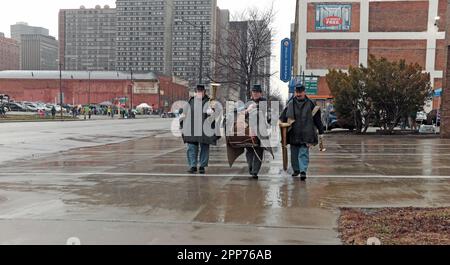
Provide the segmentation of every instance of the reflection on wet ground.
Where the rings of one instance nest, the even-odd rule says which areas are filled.
[[[102,146],[77,149],[32,160],[20,160],[3,165],[0,176],[0,243],[47,243],[56,244],[65,242],[64,236],[78,235],[82,241],[89,243],[125,244],[224,244],[340,244],[335,226],[340,207],[437,207],[450,205],[450,141],[436,138],[352,136],[331,135],[326,138],[328,151],[324,154],[313,149],[310,179],[305,183],[292,179],[289,174],[281,171],[281,157],[278,151],[275,160],[266,158],[260,181],[250,181],[246,175],[246,164],[242,157],[231,170],[227,165],[224,145],[212,149],[210,168],[205,176],[194,176],[186,174],[185,149],[181,141],[167,133],[143,139]]]

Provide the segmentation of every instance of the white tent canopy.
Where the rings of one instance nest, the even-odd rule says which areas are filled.
[[[152,107],[146,103],[143,103],[139,105],[138,104],[137,109],[151,109]]]

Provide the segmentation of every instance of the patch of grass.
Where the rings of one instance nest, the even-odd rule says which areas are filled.
[[[59,115],[55,117],[55,119],[54,120],[51,116],[43,117],[42,117],[38,115],[6,115],[6,117],[0,117],[0,122],[4,122],[21,121],[61,121],[61,117]],[[69,121],[78,120],[78,119],[68,116],[64,116],[63,119]]]
[[[359,209],[345,208],[341,210],[338,227],[340,237],[344,244],[366,245],[368,238],[375,237],[379,238],[384,245],[450,245],[450,208],[393,208],[371,209]]]

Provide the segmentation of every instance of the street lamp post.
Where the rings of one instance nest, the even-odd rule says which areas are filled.
[[[91,71],[88,72],[89,77],[88,86],[88,104],[90,108],[91,105]]]
[[[131,111],[133,108],[133,92],[134,94],[133,87],[134,83],[133,76],[133,70],[131,67],[131,90],[130,95]]]
[[[200,62],[199,79],[199,84],[202,84],[203,65],[203,50],[204,32],[204,27],[205,26],[201,25],[201,31],[200,29],[201,36],[200,53]]]
[[[204,43],[204,37],[205,29],[204,25],[199,26],[191,22],[185,20],[181,18],[181,19],[174,20],[177,22],[183,22],[190,25],[195,28],[200,29],[201,38],[200,45],[200,56],[199,75],[199,84],[202,84],[203,68],[203,61],[204,53],[203,49]]]
[[[63,66],[62,62],[59,62],[60,81],[60,112],[61,120],[63,120],[63,102],[62,85],[62,66]]]

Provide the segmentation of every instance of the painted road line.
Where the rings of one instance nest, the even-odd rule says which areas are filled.
[[[152,173],[120,172],[109,173],[105,172],[96,172],[74,173],[41,172],[35,173],[9,173],[1,172],[0,177],[15,176],[71,176],[75,177],[92,176],[92,175],[99,176],[119,176],[158,177],[190,177],[194,176],[209,177],[240,177],[245,178],[250,176],[247,174],[206,174],[202,175],[198,174],[172,173]],[[450,176],[414,175],[342,175],[310,175],[309,178],[329,178],[362,179],[450,179]],[[271,178],[278,179],[289,176],[291,175],[287,174],[261,174],[260,177],[265,178]]]

